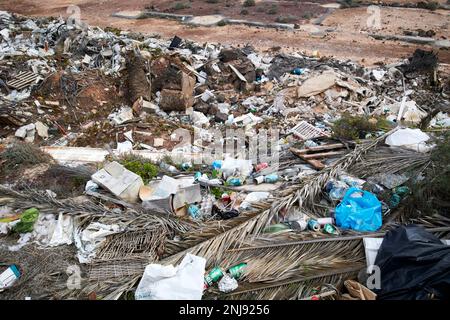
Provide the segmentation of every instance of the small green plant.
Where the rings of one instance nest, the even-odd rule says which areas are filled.
[[[157,176],[159,172],[159,168],[157,166],[147,159],[133,155],[125,155],[119,161],[125,168],[135,173],[140,176],[143,180],[146,185],[150,180],[151,180]]]
[[[222,20],[217,23],[218,26],[223,26],[227,25],[227,23],[225,19]]]
[[[244,7],[252,7],[256,5],[255,0],[245,0],[243,4]]]
[[[390,126],[389,122],[383,118],[372,118],[365,116],[353,116],[348,113],[344,113],[340,119],[334,122],[332,129],[334,137],[346,140],[356,140],[365,138],[366,134],[375,132],[381,130],[388,130]]]
[[[303,14],[302,18],[307,19],[307,20],[311,19],[311,14],[310,13],[307,13]]]
[[[298,20],[296,16],[290,15],[286,15],[288,16],[278,16],[275,21],[279,23],[290,23],[294,22]]]
[[[240,14],[243,15],[248,15],[249,13],[250,12],[246,9],[242,9],[244,10],[241,10]]]
[[[220,187],[211,187],[210,190],[211,194],[217,199],[219,199],[223,196],[221,195],[226,192],[226,190]]]
[[[219,0],[206,0],[207,4],[208,3],[216,4],[219,3]]]
[[[274,15],[278,13],[278,7],[276,5],[272,5],[272,7],[267,10],[267,14],[272,15]]]
[[[437,10],[439,7],[439,3],[435,1],[421,1],[417,3],[417,7],[423,9],[425,9],[433,11]]]
[[[172,8],[174,10],[178,10],[176,11],[184,9],[191,8],[191,4],[190,3],[186,3],[178,2],[174,4]]]
[[[258,12],[265,12],[265,8],[261,6],[259,7],[257,7],[256,10]]]

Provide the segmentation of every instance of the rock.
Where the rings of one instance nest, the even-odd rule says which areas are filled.
[[[219,57],[220,60],[225,63],[228,62],[244,57],[244,55],[241,51],[240,49],[235,48],[232,48],[228,49],[224,49],[220,52]]]
[[[128,81],[128,86],[130,97],[131,104],[141,97],[147,101],[151,100],[151,86],[148,80],[147,80],[145,64],[145,60],[141,57],[137,55],[133,55],[127,59]]]
[[[192,95],[187,95],[182,92],[183,91],[165,89],[161,91],[160,108],[164,111],[184,111],[188,108],[192,106],[194,102],[194,99]]]
[[[208,88],[208,87],[205,83],[204,85],[200,85],[195,88],[195,95],[200,95],[204,93]]]
[[[226,102],[225,101],[225,96],[222,94],[218,94],[216,97],[217,102],[222,103]]]
[[[154,138],[153,145],[155,147],[162,147],[164,144],[164,139],[160,138]]]
[[[220,113],[220,110],[217,104],[212,104],[211,106],[210,104],[208,111],[208,115],[213,115],[215,116],[219,111]]]
[[[38,120],[35,124],[35,127],[38,135],[42,138],[48,138],[48,127],[41,122],[39,121]]]
[[[228,118],[228,114],[218,111],[220,112],[216,113],[215,117],[215,121],[218,122],[225,122]]]
[[[207,114],[210,107],[209,104],[206,103],[200,100],[198,101],[197,101],[193,108],[194,108],[194,110],[202,113]]]

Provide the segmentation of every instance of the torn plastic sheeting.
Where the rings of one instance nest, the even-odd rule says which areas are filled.
[[[151,264],[146,267],[142,278],[136,290],[135,295],[135,300],[201,300],[203,294],[206,259],[187,253],[179,265],[175,268],[173,265],[165,266],[157,264]]]
[[[252,203],[256,203],[266,199],[270,196],[270,193],[268,192],[252,192],[250,193],[249,193],[241,204],[240,207],[242,209],[246,209],[250,208]]]
[[[74,243],[78,250],[77,255],[78,259],[80,263],[90,263],[97,253],[97,250],[106,239],[107,236],[118,233],[122,232],[124,229],[117,225],[118,224],[108,225],[97,222],[89,224],[83,231],[78,226],[74,234]]]
[[[232,176],[240,176],[245,178],[250,175],[253,169],[251,160],[239,159],[227,158],[223,161],[221,169],[223,173],[225,179]]]
[[[72,244],[73,240],[73,229],[74,231],[73,217],[69,215],[64,215],[60,213],[50,240],[48,244],[51,247],[65,244],[68,245]]]
[[[387,137],[385,143],[391,146],[407,147],[405,148],[411,149],[418,152],[427,152],[430,148],[424,143],[430,139],[430,138],[427,134],[418,129],[403,128],[405,129],[400,129],[396,131]]]

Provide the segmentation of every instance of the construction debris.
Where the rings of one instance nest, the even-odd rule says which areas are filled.
[[[369,276],[367,268],[379,260],[390,279],[403,272],[389,260],[398,253],[389,246],[394,232],[411,232],[411,239],[426,229],[436,247],[444,252],[446,248],[435,242],[450,235],[448,201],[441,200],[448,190],[448,87],[441,85],[449,81],[439,69],[438,55],[416,51],[408,62],[366,68],[352,62],[315,55],[260,52],[249,46],[237,48],[211,43],[199,44],[176,37],[171,40],[86,26],[86,30],[71,27],[61,18],[24,18],[0,11],[0,122],[0,254],[11,271],[0,270],[0,285],[6,298],[22,299],[30,279],[26,274],[14,272],[13,265],[34,269],[27,250],[60,250],[87,275],[78,288],[66,288],[67,277],[53,278],[46,273],[37,298],[78,299],[117,299],[132,296],[136,299],[377,299],[401,296],[408,283],[383,283],[383,290],[374,293],[358,275]],[[430,298],[417,288],[413,298]],[[430,269],[437,270],[438,260],[428,259]],[[37,268],[40,273],[55,272],[55,268]],[[408,268],[414,269],[419,263],[409,259]],[[449,298],[442,290],[435,297]],[[411,251],[420,244],[409,241]]]

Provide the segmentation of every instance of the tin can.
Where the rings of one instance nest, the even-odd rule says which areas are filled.
[[[325,233],[332,234],[336,234],[334,235],[338,234],[337,229],[331,224],[325,224],[323,228],[323,230]]]
[[[208,287],[210,286],[221,279],[224,274],[224,273],[220,267],[215,267],[205,276],[204,283],[205,281],[205,286]]]
[[[265,178],[264,176],[259,176],[254,179],[255,184],[260,184],[264,182]]]
[[[277,182],[279,177],[278,176],[277,174],[272,174],[265,176],[264,182],[265,181],[267,183],[273,183]]]
[[[266,168],[268,168],[269,164],[268,166],[268,163],[264,162],[262,163],[261,163],[257,165],[256,164],[255,170],[258,172]]]
[[[298,68],[294,68],[292,71],[293,74],[298,75],[302,75],[304,73],[304,69],[300,68],[296,67]]]
[[[317,219],[317,221],[319,224],[319,225],[323,226],[327,224],[333,224],[333,218],[329,217],[330,218],[321,218]]]
[[[308,228],[311,230],[316,231],[316,232],[320,230],[320,226],[318,222],[316,220],[312,219],[311,218],[308,222]]]
[[[291,227],[296,230],[303,231],[307,229],[308,223],[304,220],[299,220],[297,221],[292,221],[291,223]]]
[[[247,265],[247,263],[241,263],[239,264],[238,264],[229,268],[228,271],[228,272],[233,278],[237,279],[242,276],[243,272]]]

